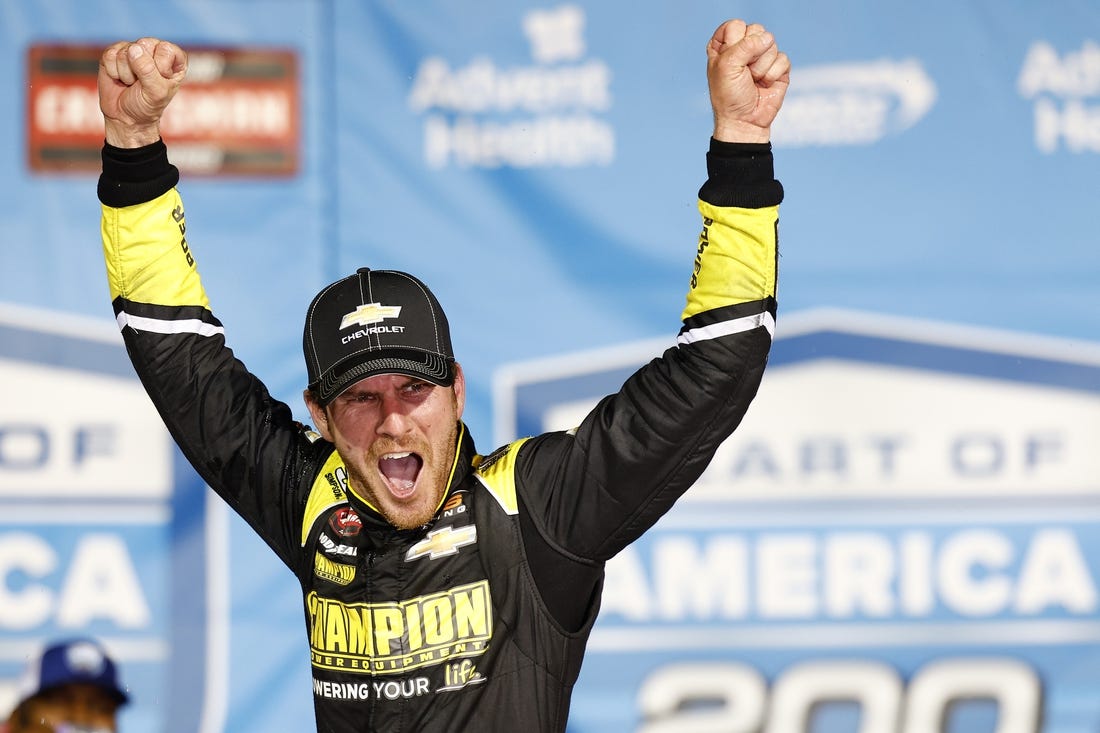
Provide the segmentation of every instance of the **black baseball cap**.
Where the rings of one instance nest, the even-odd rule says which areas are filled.
[[[19,682],[19,704],[30,698],[68,684],[79,683],[90,684],[102,689],[121,706],[129,701],[129,695],[122,689],[116,664],[99,643],[92,639],[76,638],[54,642],[47,646],[38,657],[26,669]]]
[[[327,286],[316,295],[307,310],[303,340],[309,386],[323,407],[354,382],[373,375],[395,373],[417,377],[441,386],[451,386],[454,381],[454,358],[447,319],[437,299],[422,281],[406,272],[361,268],[357,272]]]

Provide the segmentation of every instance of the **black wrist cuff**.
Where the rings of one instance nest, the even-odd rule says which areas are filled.
[[[704,201],[719,206],[734,206],[746,208],[758,208],[777,205],[783,200],[783,187],[775,178],[771,143],[734,143],[719,141],[712,138],[707,156],[708,181],[700,188],[699,197]]]
[[[101,153],[103,169],[97,188],[98,197],[103,204],[118,208],[147,202],[172,189],[179,182],[179,170],[168,161],[166,146],[161,139],[149,145],[137,148],[119,148],[105,143]]]

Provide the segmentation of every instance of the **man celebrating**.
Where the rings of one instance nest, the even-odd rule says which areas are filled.
[[[159,131],[159,119],[186,75],[187,57],[175,44],[150,38],[114,44],[102,56],[98,83],[106,136],[99,196],[103,206],[103,240],[114,311],[135,368],[177,442],[204,479],[253,527],[297,577],[302,587],[319,731],[565,730],[571,692],[598,609],[605,562],[650,527],[702,473],[718,446],[736,428],[757,390],[770,346],[775,314],[777,216],[783,189],[773,177],[769,132],[788,86],[789,62],[765,28],[735,20],[720,25],[707,45],[707,73],[714,118],[707,179],[699,193],[704,232],[683,251],[694,264],[677,344],[634,374],[571,431],[539,434],[479,455],[462,422],[466,378],[453,353],[446,314],[428,286],[409,273],[364,268],[320,290],[306,311],[303,344],[309,382],[304,396],[318,433],[302,428],[226,347],[224,329],[212,313],[185,234],[184,209]]]

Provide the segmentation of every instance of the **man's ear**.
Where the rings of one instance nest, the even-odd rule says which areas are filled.
[[[326,441],[333,442],[328,421],[327,413],[323,407],[317,403],[311,390],[307,389],[303,393],[303,398],[311,416],[315,428]]]
[[[465,398],[465,383],[464,374],[460,364],[456,361],[453,366],[455,375],[453,387],[456,401],[456,418],[461,419],[464,410]]]

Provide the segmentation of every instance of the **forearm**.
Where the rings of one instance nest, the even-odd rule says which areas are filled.
[[[783,196],[782,186],[775,178],[769,144],[727,144],[712,139],[707,157],[708,179],[699,192],[699,209],[703,222],[685,304],[681,317],[683,325],[676,341],[682,346],[762,327],[770,334],[774,329],[778,272],[778,208]]]
[[[783,188],[774,179],[768,145],[726,146],[716,142],[708,159],[709,179],[699,192],[704,228],[697,244],[690,286],[677,345],[633,374],[618,393],[603,400],[586,418],[572,436],[533,441],[525,450],[522,482],[544,535],[564,549],[591,560],[606,560],[647,529],[698,479],[720,445],[741,421],[758,388],[770,348],[776,305],[777,216]]]
[[[178,171],[169,163],[163,143],[159,142],[149,146],[128,150],[105,146],[103,152],[103,173],[99,179],[98,194],[102,204],[102,238],[112,301],[119,316],[120,301],[205,308],[209,305],[186,240],[186,229],[182,200],[174,187],[178,180]]]

